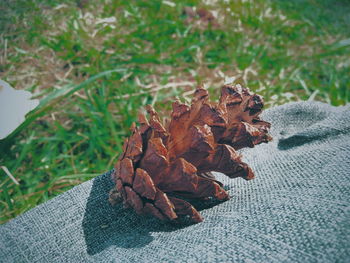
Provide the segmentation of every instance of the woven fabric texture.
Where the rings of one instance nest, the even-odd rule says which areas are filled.
[[[155,219],[135,215],[133,211],[125,210],[120,206],[112,207],[108,202],[108,193],[113,184],[108,173],[86,182],[22,215],[0,227],[0,262],[350,262],[350,105],[342,107],[335,107],[315,102],[300,102],[279,106],[265,111],[263,118],[272,123],[271,132],[274,138],[272,142],[242,151],[244,159],[255,171],[256,179],[247,182],[242,179],[230,179],[222,175],[216,175],[224,184],[232,197],[229,201],[201,210],[204,219],[202,223],[184,227],[178,227],[160,222]]]

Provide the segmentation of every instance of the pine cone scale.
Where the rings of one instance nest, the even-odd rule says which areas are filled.
[[[189,216],[192,222],[197,223],[202,222],[203,220],[203,219],[199,212],[189,203],[181,199],[180,199],[173,197],[169,197],[169,198],[174,205],[175,207],[175,211],[178,215],[183,216]]]
[[[124,184],[132,185],[134,177],[134,169],[133,162],[128,158],[124,158],[120,163],[119,167],[118,165],[119,171],[118,173],[119,177]]]
[[[127,186],[124,187],[126,194],[127,198],[126,199],[127,204],[131,206],[138,214],[142,214],[143,206],[143,202],[138,194],[135,193],[131,187]]]
[[[154,205],[165,215],[168,219],[173,220],[177,218],[177,215],[174,210],[174,205],[169,199],[167,195],[160,190],[158,188],[157,191]]]
[[[158,185],[162,190],[166,192],[181,191],[193,192],[196,188],[198,183],[197,169],[193,165],[182,158],[180,158],[173,162],[173,163],[170,167],[166,172],[167,174],[164,176],[162,182]]]
[[[156,193],[156,188],[153,182],[153,181],[149,175],[146,171],[140,168],[137,168],[135,176],[135,179],[133,183],[133,188],[137,194],[138,193],[141,196],[148,199],[153,200],[155,199]]]

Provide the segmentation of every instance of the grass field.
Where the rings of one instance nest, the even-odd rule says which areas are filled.
[[[210,92],[217,97],[225,76],[234,77],[236,82],[244,85],[264,96],[267,107],[297,100],[318,100],[337,105],[343,105],[350,101],[350,1],[313,0],[284,1],[280,0],[194,1],[99,1],[18,0],[14,1],[1,1],[0,36],[0,77],[18,89],[25,89],[41,100],[39,108],[28,116],[28,121],[10,138],[1,142],[0,165],[6,166],[20,184],[16,184],[0,169],[0,224],[61,193],[112,168],[121,150],[123,138],[128,135],[130,125],[136,120],[137,111],[146,104],[152,104],[158,111],[167,111],[176,96],[187,102],[193,88],[202,83],[209,87]]]

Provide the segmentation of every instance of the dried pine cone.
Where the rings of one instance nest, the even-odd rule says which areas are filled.
[[[220,201],[229,200],[229,195],[210,172],[215,171],[223,173],[231,178],[242,177],[247,180],[254,179],[254,174],[246,163],[242,162],[240,156],[236,151],[244,147],[253,147],[257,144],[270,141],[272,139],[268,133],[270,123],[260,120],[259,115],[262,111],[263,101],[261,97],[240,86],[225,85],[222,89],[219,103],[212,103],[208,101],[208,93],[204,88],[199,88],[195,91],[191,107],[178,101],[173,103],[173,110],[170,123],[166,128],[162,125],[158,115],[152,107],[148,105],[149,121],[143,114],[139,115],[139,127],[133,125],[131,138],[125,140],[123,152],[115,168],[114,179],[116,183],[116,189],[123,201],[125,207],[131,207],[139,214],[150,214],[162,220],[176,221],[185,216],[195,223],[203,220],[200,214],[187,200],[207,200],[213,198]]]

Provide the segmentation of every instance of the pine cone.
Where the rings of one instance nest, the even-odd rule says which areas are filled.
[[[259,115],[262,111],[263,101],[261,97],[240,86],[225,85],[222,89],[219,103],[208,102],[208,93],[204,88],[199,88],[195,91],[191,106],[174,101],[170,124],[165,128],[157,114],[151,106],[147,106],[149,121],[143,114],[139,115],[139,127],[133,125],[131,138],[125,140],[122,154],[116,165],[113,177],[116,183],[116,189],[125,207],[131,207],[139,214],[150,214],[162,220],[178,221],[185,216],[194,223],[203,221],[201,214],[190,204],[191,200],[208,200],[213,199],[224,201],[229,199],[228,193],[224,190],[222,184],[209,172],[214,171],[223,173],[231,178],[242,177],[247,180],[255,178],[253,172],[246,163],[242,162],[240,156],[236,150],[246,147],[253,147],[257,144],[270,141],[272,139],[268,133],[270,123],[260,120]]]

